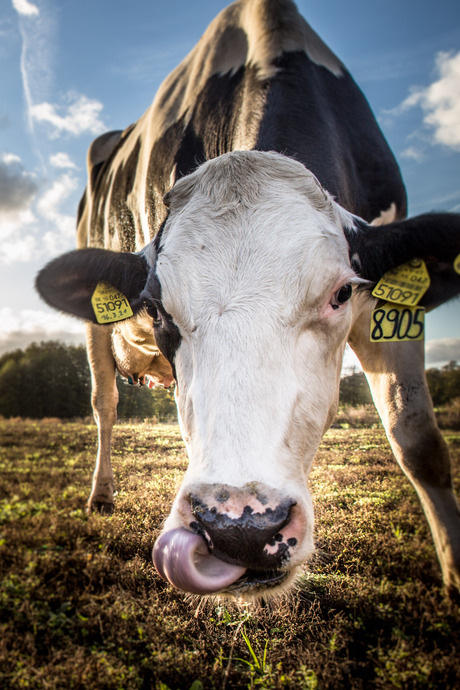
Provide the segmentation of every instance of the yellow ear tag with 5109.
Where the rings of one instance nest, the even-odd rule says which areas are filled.
[[[407,306],[416,306],[427,290],[430,285],[430,277],[424,261],[420,259],[413,260],[387,271],[374,288],[372,295],[386,301]]]
[[[128,300],[124,294],[108,283],[104,282],[99,282],[94,291],[91,300],[91,302],[98,324],[107,324],[112,323],[130,318],[133,314],[131,307]]]

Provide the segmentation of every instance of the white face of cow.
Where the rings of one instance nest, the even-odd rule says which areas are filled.
[[[351,322],[350,285],[359,280],[350,268],[343,226],[352,224],[350,217],[326,195],[310,172],[300,164],[276,154],[244,152],[228,154],[205,164],[194,174],[180,181],[169,195],[170,215],[162,234],[154,278],[151,274],[143,295],[155,315],[155,336],[161,349],[172,351],[167,331],[174,323],[174,364],[178,388],[177,398],[181,428],[190,459],[189,469],[153,555],[159,572],[176,585],[191,592],[208,593],[229,589],[249,591],[287,581],[294,570],[313,551],[313,512],[306,480],[319,443],[335,412],[343,351]]]

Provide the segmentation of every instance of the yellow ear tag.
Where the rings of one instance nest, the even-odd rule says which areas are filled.
[[[460,273],[460,254],[459,254],[454,261],[454,269],[459,275]]]
[[[424,336],[424,317],[425,309],[422,307],[409,307],[388,302],[383,305],[372,312],[370,338],[371,342],[389,342],[414,341],[423,340]]]
[[[98,323],[103,324],[112,323],[126,319],[133,316],[133,312],[126,296],[108,283],[104,282],[99,282],[94,291],[91,299],[91,303]]]
[[[416,306],[429,287],[430,283],[430,278],[424,261],[420,259],[415,259],[390,270],[385,273],[373,290],[372,295],[381,299],[398,304],[412,306]]]

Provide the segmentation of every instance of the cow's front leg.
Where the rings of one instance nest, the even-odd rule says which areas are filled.
[[[437,425],[424,371],[424,350],[422,342],[376,343],[369,342],[370,316],[371,309],[365,309],[349,336],[349,342],[360,360],[369,383],[373,397],[397,461],[414,486],[419,497],[430,527],[446,587],[451,593],[460,591],[460,510],[453,491],[450,460],[448,449]]]
[[[96,510],[103,514],[112,514],[113,510],[114,483],[111,462],[111,443],[113,426],[116,420],[116,412],[118,401],[118,393],[115,374],[115,363],[111,346],[111,327],[88,324],[86,330],[88,357],[91,371],[92,387],[92,404],[94,416],[98,429],[98,448],[91,494],[88,503],[88,511]]]

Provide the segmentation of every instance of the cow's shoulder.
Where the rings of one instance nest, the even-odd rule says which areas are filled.
[[[235,75],[242,67],[253,68],[261,82],[274,76],[280,70],[276,65],[276,59],[286,52],[305,52],[310,60],[338,76],[343,73],[343,64],[315,32],[298,11],[296,5],[290,0],[238,0],[220,13],[210,24],[196,45],[180,64],[165,80],[160,87],[152,105],[152,120],[159,132],[181,119],[195,107],[198,94],[202,93],[209,82],[215,76]]]

